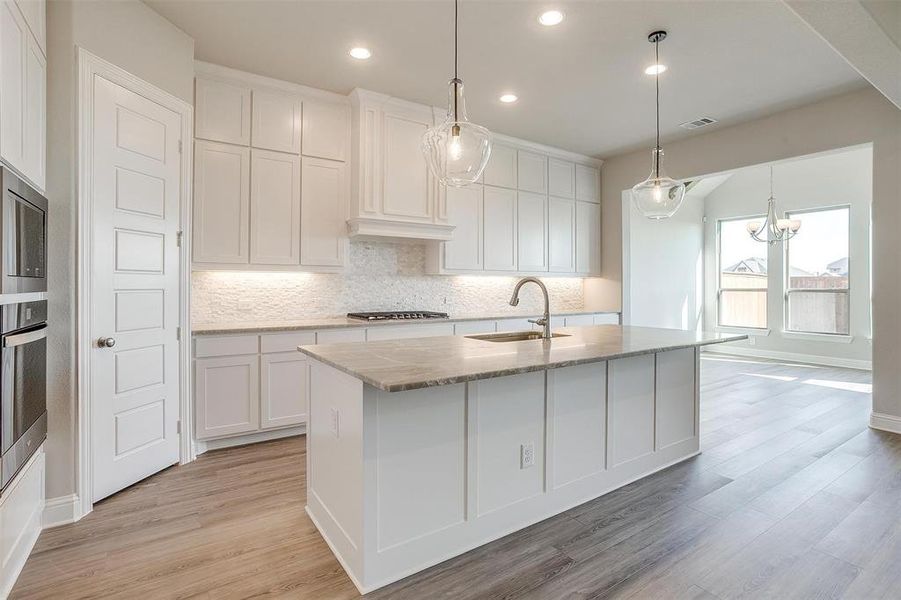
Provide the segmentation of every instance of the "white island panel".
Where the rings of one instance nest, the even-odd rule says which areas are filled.
[[[697,404],[698,397],[696,393],[695,382],[697,376],[696,353],[689,348],[658,354],[656,362],[656,449],[662,450],[696,436]]]
[[[548,372],[548,400],[552,417],[550,428],[554,459],[552,478],[554,490],[604,470],[606,457],[607,363],[596,363],[552,370]]]
[[[651,354],[610,361],[609,371],[610,383],[609,434],[609,468],[615,468],[654,453],[654,405],[655,384],[654,375],[655,355]]]

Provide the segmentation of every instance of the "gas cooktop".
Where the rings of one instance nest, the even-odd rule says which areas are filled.
[[[392,311],[388,312],[355,312],[346,314],[348,318],[370,321],[395,320],[426,319],[444,319],[448,318],[448,314],[443,312],[423,311]]]

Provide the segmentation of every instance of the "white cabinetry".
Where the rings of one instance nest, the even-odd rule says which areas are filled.
[[[306,413],[309,379],[309,363],[305,356],[295,350],[291,352],[264,354],[260,357],[261,372],[260,419],[260,429],[267,429],[298,425],[306,422]]]
[[[601,250],[600,237],[600,205],[592,202],[576,201],[576,272],[599,276],[601,272],[600,255]]]
[[[518,152],[518,189],[545,195],[548,191],[548,179],[547,175],[548,159],[546,155],[520,150]]]
[[[501,187],[512,188],[517,188],[517,151],[514,147],[498,143],[493,143],[489,160],[483,175],[484,184]]]
[[[573,198],[575,193],[575,166],[574,162],[553,158],[548,159],[548,191],[551,196],[562,198]]]
[[[444,240],[451,239],[453,227],[448,224],[437,181],[431,174],[420,149],[422,136],[433,123],[432,108],[395,99],[379,94],[357,89],[351,95],[354,106],[353,123],[352,195],[349,225],[350,235],[355,235]]]
[[[250,257],[253,264],[299,265],[300,239],[300,160],[299,156],[264,150],[252,149],[251,154],[251,208]]]
[[[251,143],[253,147],[288,153],[300,154],[301,149],[301,115],[302,103],[300,98],[291,95],[253,90],[252,105]]]
[[[196,94],[194,224],[193,260],[195,268],[226,269],[259,269],[335,271],[343,267],[346,257],[348,197],[351,189],[345,159],[350,138],[350,105],[348,99],[330,93],[197,62]]]
[[[600,190],[599,169],[590,166],[577,164],[575,170],[575,189],[576,199],[585,201],[600,203]]]
[[[200,440],[255,431],[259,428],[259,356],[254,355],[245,355],[195,359],[195,394],[196,437]]]
[[[309,266],[342,266],[345,259],[347,210],[346,206],[347,188],[346,165],[342,162],[304,156],[302,160],[301,225],[301,264]]]
[[[194,262],[202,263],[248,264],[249,260],[250,176],[250,148],[198,140],[195,144],[195,150],[193,248]]]
[[[518,237],[517,242],[518,256],[517,271],[544,271],[548,269],[547,219],[548,201],[547,196],[539,194],[520,191],[518,195],[517,216],[517,229]]]
[[[453,240],[445,243],[444,248],[444,264],[447,269],[478,270],[483,269],[483,187],[479,185],[473,185],[462,188],[447,188],[448,215],[450,224],[455,227]]]
[[[549,271],[563,273],[575,272],[575,201],[550,197],[548,213],[549,233]]]
[[[486,270],[505,271],[516,271],[517,267],[517,194],[514,190],[485,186],[484,191],[484,264]]]
[[[44,35],[42,23],[27,21],[18,4],[27,7],[27,15],[32,19],[43,19],[44,9],[31,3],[5,1],[0,4],[0,155],[5,162],[41,190],[45,189],[46,168],[46,59],[41,41],[35,35]]]

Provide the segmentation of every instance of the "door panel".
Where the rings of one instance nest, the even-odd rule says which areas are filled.
[[[92,341],[92,405],[93,501],[99,500],[179,461],[179,376],[177,332],[179,299],[179,254],[177,235],[179,224],[181,115],[98,76],[94,78],[93,221]],[[115,346],[99,347],[97,339],[113,337]]]

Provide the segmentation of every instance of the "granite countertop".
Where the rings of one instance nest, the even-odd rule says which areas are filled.
[[[562,367],[671,350],[746,339],[747,336],[665,329],[612,325],[558,328],[553,331],[569,334],[549,341],[491,342],[459,336],[434,337],[359,343],[345,343],[299,346],[301,352],[361,380],[367,384],[388,392],[403,391]]]
[[[307,330],[400,325],[489,320],[498,320],[528,318],[539,318],[540,314],[507,314],[500,315],[455,315],[447,319],[398,320],[374,321],[366,321],[341,317],[259,322],[229,322],[192,325],[192,335],[213,335]],[[552,317],[592,314],[620,314],[613,311],[597,311],[579,310],[577,311],[552,311]]]

